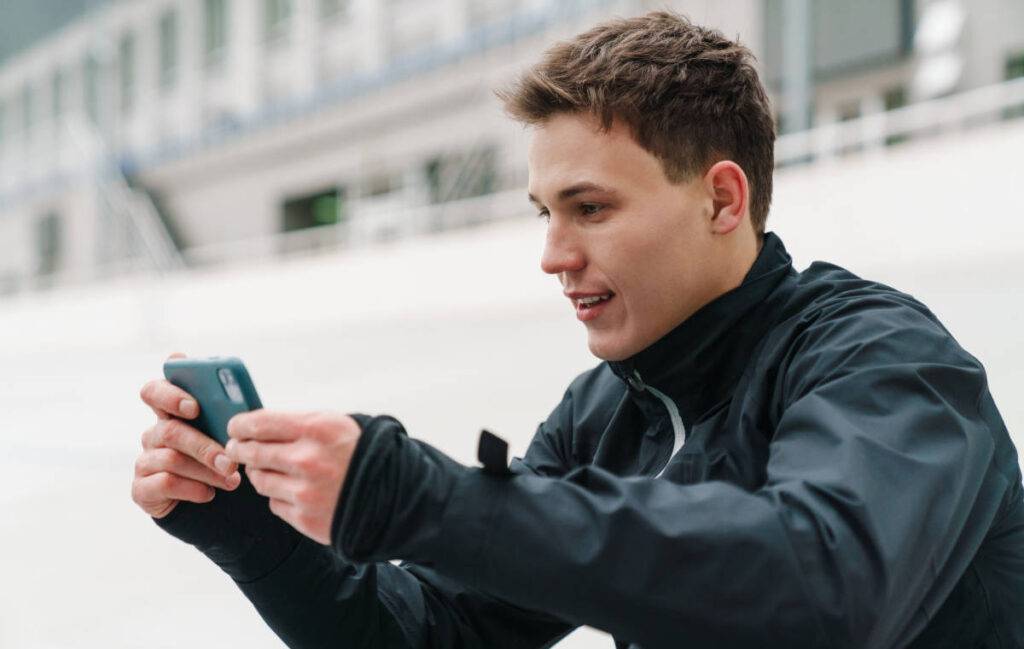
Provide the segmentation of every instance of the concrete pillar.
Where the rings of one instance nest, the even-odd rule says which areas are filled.
[[[176,94],[179,102],[178,121],[179,133],[187,136],[200,130],[202,126],[203,31],[204,27],[203,4],[200,0],[191,0],[177,3],[178,19],[178,76]]]
[[[443,0],[439,3],[440,15],[439,29],[441,42],[445,44],[455,42],[464,37],[468,26],[468,0]]]
[[[291,94],[301,96],[309,96],[316,90],[317,78],[320,26],[320,20],[317,0],[293,0],[294,13],[293,18],[294,23],[292,33],[295,39],[292,44],[295,76]]]
[[[365,55],[359,72],[371,72],[379,70],[388,63],[389,18],[388,14],[390,10],[387,3],[376,0],[354,0],[354,4],[359,3],[354,9],[359,23],[363,26]]]
[[[261,37],[262,15],[262,3],[255,0],[229,2],[227,19],[228,23],[226,73],[226,82],[232,86],[235,99],[235,110],[241,118],[255,113],[260,104],[260,78],[259,73],[265,53],[265,47]]]
[[[809,0],[784,0],[783,13],[783,103],[786,132],[795,132],[811,127],[810,103],[813,96],[811,37],[811,6]]]

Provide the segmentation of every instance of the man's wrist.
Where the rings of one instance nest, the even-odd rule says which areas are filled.
[[[182,501],[166,516],[160,519],[153,519],[156,524],[173,536],[197,548],[237,582],[249,582],[257,580],[270,573],[288,557],[297,545],[302,535],[270,511],[267,499],[256,493],[243,470],[241,483],[237,489],[231,492],[219,490],[211,503],[198,504]]]
[[[332,546],[346,558],[362,562],[396,559],[429,560],[441,530],[441,519],[454,485],[467,469],[431,446],[409,438],[399,421],[389,416],[370,417],[353,415],[363,431],[353,455],[332,524],[331,535]]]

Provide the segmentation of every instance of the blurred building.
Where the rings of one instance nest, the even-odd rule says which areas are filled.
[[[983,122],[1021,115],[1024,68],[1024,4],[1015,0],[865,0],[759,0],[650,2],[641,0],[207,0],[6,0],[0,8],[0,293],[153,268],[259,259],[425,234],[526,213],[524,131],[504,117],[492,92],[537,57],[547,45],[604,18],[669,6],[744,42],[755,51],[778,110],[780,164],[803,163],[929,136],[952,119]]]

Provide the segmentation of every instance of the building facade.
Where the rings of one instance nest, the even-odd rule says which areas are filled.
[[[0,69],[0,293],[146,268],[240,260],[345,246],[450,228],[525,213],[525,132],[503,116],[492,90],[507,83],[549,44],[604,18],[668,6],[745,42],[757,55],[785,131],[854,120],[932,97],[953,94],[1024,74],[1024,5],[1010,0],[872,0],[868,2],[761,0],[651,2],[642,0],[276,0],[84,0],[26,36],[19,50],[1,52]],[[6,29],[31,22],[45,2],[8,2]]]

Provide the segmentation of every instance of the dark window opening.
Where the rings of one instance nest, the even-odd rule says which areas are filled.
[[[347,15],[349,8],[349,0],[320,0],[320,14],[321,18],[328,21],[341,19]]]
[[[895,110],[903,107],[907,105],[907,94],[906,87],[902,85],[890,88],[883,93],[883,105],[886,112]],[[904,134],[888,135],[885,140],[886,146],[898,144],[909,139],[908,135]]]
[[[30,142],[32,138],[32,131],[34,124],[35,107],[34,92],[30,83],[26,83],[22,91],[22,126],[24,139],[26,143]]]
[[[1024,77],[1024,51],[1020,51],[1008,56],[1006,60],[1004,72],[1004,77],[1007,81]],[[1003,111],[1004,119],[1011,119],[1024,117],[1024,103],[1019,105],[1008,107]]]
[[[264,20],[263,31],[264,40],[269,43],[286,40],[288,33],[292,11],[292,5],[291,0],[264,0],[264,7],[263,16]]]
[[[287,200],[284,204],[284,217],[282,230],[286,232],[320,226],[339,224],[343,219],[343,193],[339,190],[333,189],[329,191]]]
[[[177,79],[178,55],[178,21],[176,12],[172,9],[166,11],[160,16],[158,24],[159,42],[159,84],[162,89],[167,90],[173,87]]]
[[[855,99],[843,103],[838,107],[837,114],[837,118],[840,123],[850,122],[860,119],[862,115],[861,110],[861,103],[859,99]],[[844,155],[857,152],[863,150],[863,144],[860,142],[844,143],[838,150],[838,155]],[[855,139],[858,134],[854,134]]]
[[[228,21],[226,0],[205,0],[204,9],[204,63],[208,66],[215,66],[220,64],[223,60],[226,47]]]
[[[96,58],[92,54],[88,54],[83,64],[83,101],[86,115],[89,120],[94,126],[98,126],[100,121],[99,94],[99,64]]]
[[[123,114],[130,114],[134,106],[135,92],[135,38],[133,34],[127,33],[122,36],[119,43],[118,66],[120,105]]]
[[[49,276],[60,270],[62,264],[63,246],[62,222],[60,216],[54,212],[44,214],[36,223],[37,276]]]
[[[286,200],[283,205],[282,232],[294,232],[314,229],[323,226],[338,225],[346,220],[345,195],[344,189],[339,188]],[[330,237],[326,232],[323,237],[309,237],[287,238],[283,240],[282,252],[287,253],[305,250],[312,250],[331,247],[339,242],[340,233],[329,229]]]
[[[486,145],[455,153],[439,155],[428,160],[423,167],[432,203],[441,203],[480,196],[498,191],[497,151],[494,146]]]
[[[63,70],[58,68],[53,73],[51,83],[51,104],[52,114],[54,121],[59,121],[62,117],[64,109],[64,98],[65,76]]]

